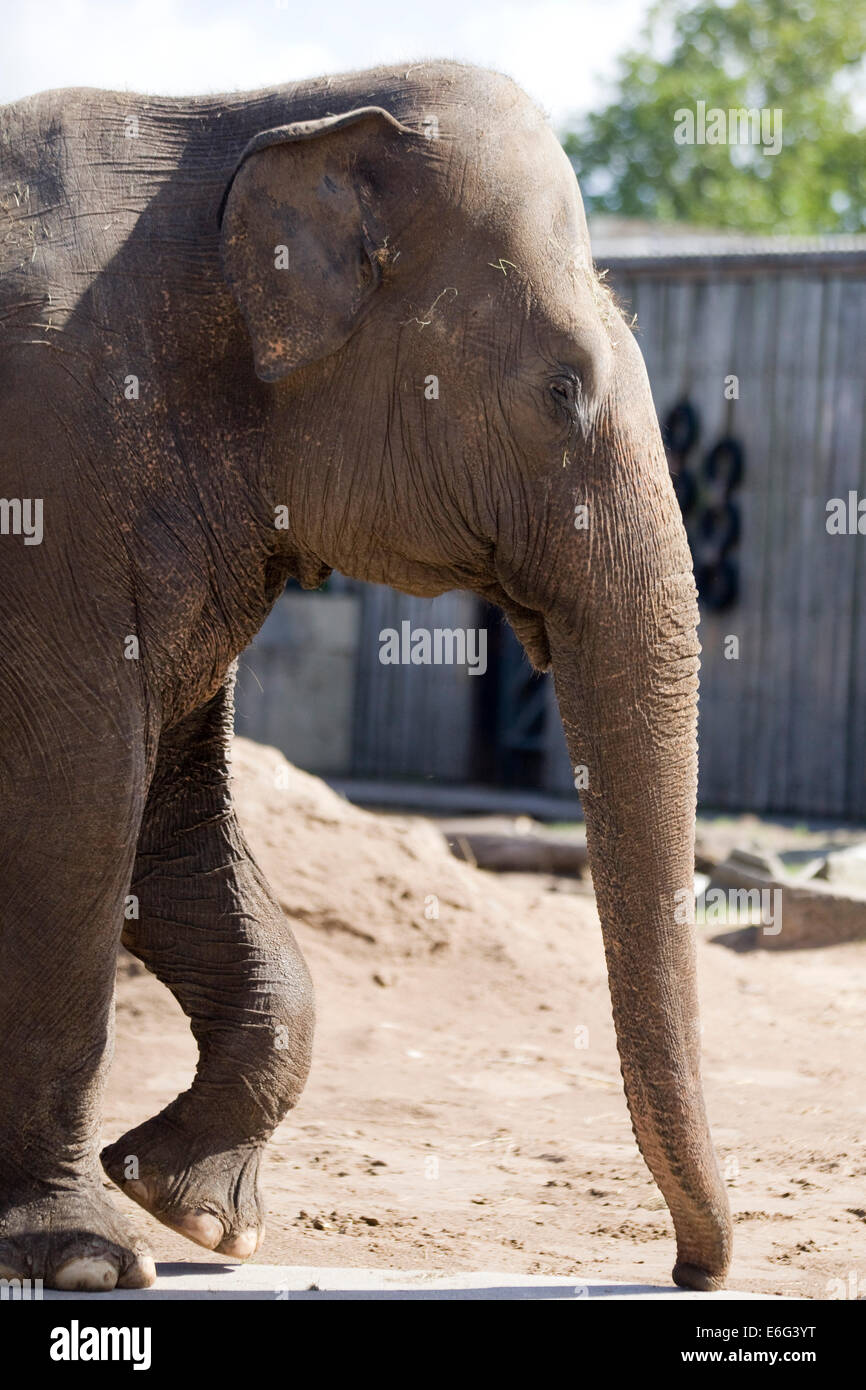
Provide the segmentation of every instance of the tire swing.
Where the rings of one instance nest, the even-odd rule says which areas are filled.
[[[709,610],[720,611],[730,606],[737,597],[738,587],[738,574],[734,563],[728,558],[721,558],[713,562],[696,566],[695,577],[700,599]]]
[[[711,449],[704,462],[704,472],[707,480],[727,498],[732,490],[738,486],[742,478],[743,470],[743,448],[735,439],[727,437],[721,440]]]
[[[687,516],[693,507],[697,493],[697,486],[693,474],[684,468],[672,475],[672,481],[679,506],[683,517]]]
[[[686,517],[694,505],[697,495],[697,484],[693,474],[685,468],[686,456],[696,443],[699,433],[699,422],[697,413],[688,401],[681,401],[670,410],[662,426],[662,436],[675,492],[682,516]]]
[[[711,449],[704,460],[703,471],[710,494],[716,499],[702,510],[698,524],[700,560],[694,573],[701,602],[711,611],[721,611],[731,606],[738,596],[739,578],[737,564],[728,553],[738,544],[741,531],[740,509],[731,498],[731,493],[739,484],[743,476],[744,452],[737,440],[725,436]]]
[[[701,513],[698,528],[701,542],[720,559],[738,542],[740,534],[740,514],[737,505],[729,500],[720,504],[706,507]]]
[[[663,441],[668,452],[681,458],[689,452],[696,442],[699,434],[699,423],[697,413],[688,401],[681,401],[672,408],[667,417],[662,428]]]

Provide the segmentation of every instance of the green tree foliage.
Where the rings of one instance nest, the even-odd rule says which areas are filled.
[[[578,172],[588,211],[769,233],[811,233],[866,230],[866,64],[866,0],[734,0],[727,4],[662,0],[652,10],[639,46],[621,57],[613,103],[590,114],[562,141]],[[774,156],[755,144],[684,144],[675,141],[675,113],[703,101],[710,109],[777,109],[782,111],[782,149]]]

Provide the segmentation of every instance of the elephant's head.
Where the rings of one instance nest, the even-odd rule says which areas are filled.
[[[246,149],[223,202],[223,267],[250,336],[256,373],[272,393],[273,422],[287,459],[290,510],[304,518],[305,541],[324,564],[417,593],[469,587],[504,607],[536,667],[552,666],[571,757],[587,773],[583,799],[624,1079],[637,1140],[674,1216],[678,1244],[676,1282],[698,1288],[720,1287],[730,1259],[730,1220],[705,1117],[700,1080],[692,895],[696,780],[697,614],[690,556],[668,472],[643,362],[629,327],[593,268],[579,191],[571,166],[541,114],[509,81],[489,73],[449,68],[451,85],[395,83],[386,110],[370,101],[344,113],[262,132]]]

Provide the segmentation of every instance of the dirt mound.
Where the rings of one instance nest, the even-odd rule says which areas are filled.
[[[526,947],[538,948],[539,916],[544,916],[543,936],[573,933],[576,913],[589,924],[596,921],[592,900],[564,894],[551,915],[545,881],[515,883],[506,876],[497,879],[453,857],[441,832],[420,818],[377,815],[353,806],[319,779],[294,767],[276,750],[238,737],[234,744],[235,799],[248,839],[287,917],[330,937],[340,934],[379,949],[380,955],[399,959],[452,949],[523,961]]]

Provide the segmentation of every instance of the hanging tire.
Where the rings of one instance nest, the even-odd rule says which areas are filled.
[[[693,474],[685,469],[671,476],[673,485],[682,516],[687,516],[694,504],[697,493],[697,487]]]
[[[738,507],[729,501],[720,505],[707,507],[701,514],[698,527],[701,543],[712,550],[720,559],[738,540],[740,535],[740,516]]]
[[[698,567],[695,575],[700,601],[711,611],[720,611],[732,605],[738,595],[738,572],[730,560],[723,558],[712,564],[705,564]]]
[[[699,424],[697,413],[688,401],[682,401],[674,406],[668,414],[662,428],[663,441],[669,453],[677,455],[684,455],[692,448],[698,438]]]
[[[744,460],[744,453],[741,445],[734,438],[723,438],[708,453],[704,462],[704,473],[707,480],[714,484],[718,484],[726,495],[740,483],[743,474]]]

